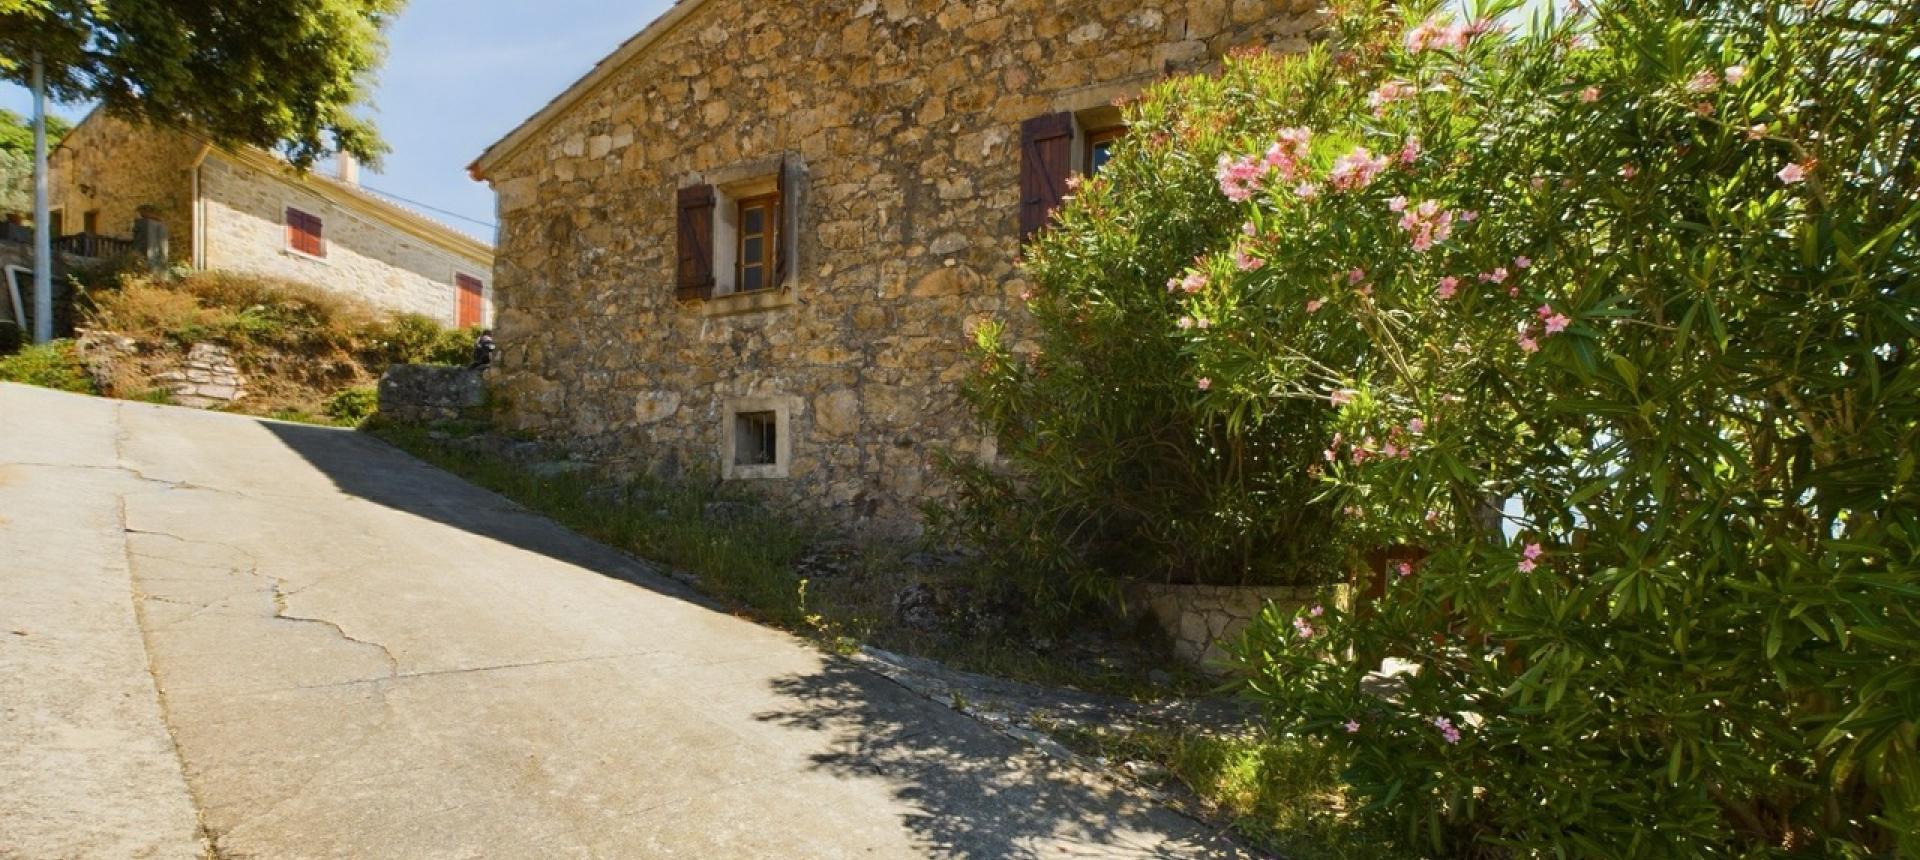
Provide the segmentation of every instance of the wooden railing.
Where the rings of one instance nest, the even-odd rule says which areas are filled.
[[[133,240],[86,233],[81,233],[57,238],[53,243],[56,250],[62,252],[90,258],[105,258],[132,254],[136,252],[136,246]]]

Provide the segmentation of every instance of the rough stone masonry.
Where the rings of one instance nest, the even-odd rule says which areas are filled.
[[[1076,0],[683,0],[623,52],[477,161],[473,169],[497,188],[502,222],[495,284],[502,355],[498,390],[514,429],[536,432],[617,470],[710,473],[754,481],[773,497],[831,513],[846,524],[912,530],[919,501],[943,494],[935,452],[992,460],[996,447],[969,415],[957,388],[969,371],[968,335],[983,319],[1005,320],[1018,343],[1027,330],[1018,298],[1024,124],[1036,118],[1072,116],[1075,165],[1085,163],[1084,141],[1120,120],[1113,105],[1169,73],[1207,69],[1237,47],[1302,50],[1322,17],[1307,0],[1154,0],[1121,4]],[[765,293],[729,293],[724,282],[735,275],[733,201],[766,189],[783,193],[792,271]],[[714,261],[720,288],[692,295],[681,289],[687,190],[718,189]]]

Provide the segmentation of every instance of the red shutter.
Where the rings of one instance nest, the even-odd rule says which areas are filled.
[[[325,257],[325,245],[323,239],[323,224],[320,218],[297,209],[287,208],[286,213],[289,246],[298,252],[318,257]]]
[[[484,321],[484,284],[477,278],[459,273],[456,277],[457,296],[456,319],[456,327],[463,328],[481,325]]]
[[[1068,113],[1059,113],[1032,118],[1023,123],[1021,138],[1021,186],[1020,231],[1023,240],[1045,227],[1053,211],[1057,209],[1067,194],[1067,181],[1071,168],[1071,156],[1074,133],[1072,116]]]
[[[679,189],[677,200],[677,232],[678,258],[676,295],[679,300],[702,300],[710,297],[714,286],[713,259],[713,220],[715,205],[715,193],[712,185],[700,185]]]

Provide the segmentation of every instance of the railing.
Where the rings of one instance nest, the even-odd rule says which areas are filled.
[[[133,240],[86,233],[82,233],[58,238],[53,243],[56,251],[92,258],[116,257],[136,253],[136,246]]]

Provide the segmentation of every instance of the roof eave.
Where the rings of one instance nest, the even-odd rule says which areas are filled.
[[[613,75],[657,42],[705,4],[706,0],[677,0],[672,7],[598,63],[584,76],[551,100],[541,109],[488,148],[468,166],[469,175],[477,181],[487,181],[488,171],[517,151],[552,122],[602,86]]]

